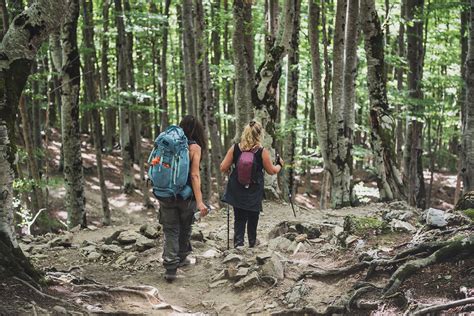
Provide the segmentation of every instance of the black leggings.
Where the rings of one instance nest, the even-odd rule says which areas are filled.
[[[245,227],[247,226],[247,230],[249,245],[249,247],[254,247],[256,242],[257,232],[257,228],[259,217],[260,212],[243,210],[244,209],[234,208],[234,247],[243,246],[244,244]]]

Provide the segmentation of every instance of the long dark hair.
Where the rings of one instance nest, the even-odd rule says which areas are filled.
[[[194,141],[203,149],[207,148],[207,138],[205,137],[203,125],[192,115],[184,116],[179,125],[183,130],[186,136],[190,141]]]

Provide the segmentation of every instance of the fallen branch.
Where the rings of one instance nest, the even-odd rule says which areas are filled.
[[[472,298],[468,298],[450,302],[445,304],[436,305],[424,308],[419,310],[412,313],[413,316],[424,315],[430,313],[436,312],[449,309],[455,307],[467,305],[472,304],[474,304],[474,297],[470,297]]]

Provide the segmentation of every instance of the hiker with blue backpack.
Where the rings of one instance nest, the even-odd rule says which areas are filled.
[[[262,146],[263,134],[263,129],[261,124],[255,121],[251,121],[244,129],[239,143],[234,144],[228,151],[220,167],[221,172],[226,173],[230,173],[229,180],[223,197],[223,201],[233,206],[234,210],[234,247],[239,247],[244,245],[244,241],[245,229],[247,228],[249,247],[255,247],[257,243],[257,229],[260,213],[262,210],[262,201],[264,197],[264,171],[271,175],[279,173],[282,170],[284,162],[279,157],[274,165],[271,159],[270,152]],[[234,167],[231,172],[232,165]]]
[[[149,177],[153,185],[153,193],[160,203],[159,220],[163,227],[164,237],[163,264],[165,268],[165,278],[169,283],[176,279],[177,268],[191,264],[187,257],[192,250],[190,241],[192,224],[195,210],[199,211],[202,218],[208,214],[208,208],[204,203],[201,189],[200,166],[202,149],[207,145],[202,124],[194,116],[186,115],[178,126],[170,126],[155,139],[155,146],[149,158]]]

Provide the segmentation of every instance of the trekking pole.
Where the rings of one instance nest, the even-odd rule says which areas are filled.
[[[287,183],[286,183],[285,179],[283,166],[282,165],[281,171],[281,175],[283,179],[284,185],[286,187],[288,195],[288,198],[291,205],[294,216],[296,219],[296,214],[294,206],[292,199],[292,194]],[[280,158],[279,154],[276,154],[276,158],[277,164],[280,160]]]
[[[230,215],[229,204],[227,204],[227,250],[230,250]]]

